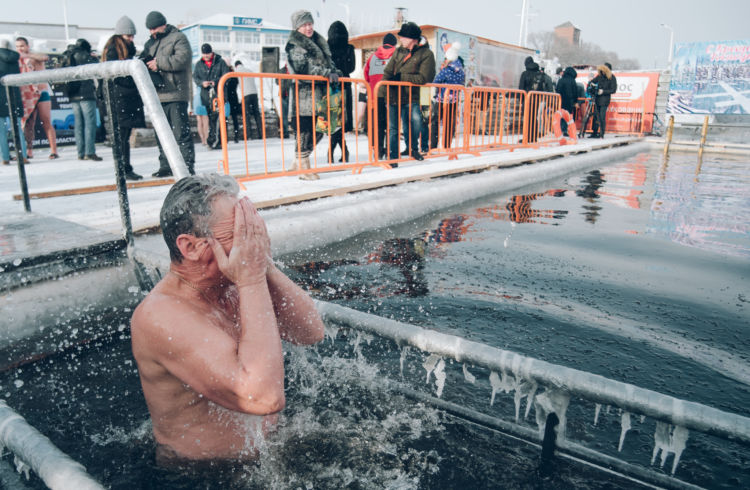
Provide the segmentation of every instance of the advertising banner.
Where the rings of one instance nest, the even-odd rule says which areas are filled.
[[[667,113],[674,114],[750,114],[750,99],[748,95],[750,88],[750,39],[745,40],[680,43],[675,45]]]
[[[607,111],[607,132],[651,132],[653,124],[653,115],[655,108],[659,77],[659,72],[614,72],[617,82],[617,92],[612,95],[610,104]],[[585,88],[589,80],[595,76],[595,71],[590,73],[579,72],[577,82],[582,83]],[[641,130],[641,118],[643,122],[643,129]]]

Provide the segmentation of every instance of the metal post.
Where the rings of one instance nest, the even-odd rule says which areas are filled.
[[[123,231],[123,237],[126,241],[128,248],[130,248],[134,245],[134,241],[125,174],[124,162],[122,152],[122,137],[120,133],[119,122],[115,112],[115,108],[112,100],[113,92],[113,80],[99,80],[104,84],[103,88],[108,115],[106,123],[108,130],[112,136],[112,146],[114,161],[114,166]]]
[[[673,134],[674,122],[674,116],[672,115],[669,120],[668,127],[665,139],[665,144],[663,152],[664,156],[668,156],[669,149],[671,142]]]
[[[6,86],[5,88],[8,103],[9,115],[11,122],[11,133],[14,143],[17,157],[19,177],[24,204],[24,211],[31,212],[29,192],[28,191],[28,185],[25,170],[25,156],[20,138],[24,137],[21,129],[18,124],[18,118],[16,115],[16,99],[12,97],[11,86]]]
[[[704,121],[701,134],[701,138],[699,147],[698,156],[700,160],[702,157],[707,136],[709,120],[709,116],[707,114],[704,118]]]

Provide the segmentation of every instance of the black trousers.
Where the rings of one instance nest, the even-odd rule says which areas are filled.
[[[245,118],[248,130],[246,135],[250,138],[250,130],[249,132],[251,117],[254,121],[256,126],[257,135],[256,138],[261,139],[263,135],[262,130],[262,121],[259,110],[258,97],[257,93],[244,96],[245,110]]]
[[[133,172],[133,168],[130,162],[130,145],[129,140],[132,132],[132,128],[128,127],[120,127],[120,148],[121,156],[123,163],[123,168],[126,173]]]
[[[195,155],[194,145],[191,132],[187,111],[188,103],[183,101],[176,101],[161,104],[168,122],[171,128],[186,165],[191,174],[194,173]],[[164,152],[161,144],[157,135],[157,142],[160,152],[159,156],[160,170],[171,171],[169,164]]]
[[[609,104],[604,105],[600,105],[596,104],[594,108],[594,119],[592,123],[592,133],[597,134],[601,137],[603,137],[605,133],[606,125],[606,117],[607,109]],[[599,126],[601,126],[600,130],[597,131]]]

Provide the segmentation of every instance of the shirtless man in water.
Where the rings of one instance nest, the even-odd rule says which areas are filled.
[[[270,241],[263,221],[248,198],[238,198],[238,186],[231,177],[213,174],[187,177],[176,183],[165,198],[160,217],[163,235],[170,251],[171,269],[136,309],[131,320],[133,353],[137,362],[144,394],[151,415],[154,436],[158,444],[157,457],[193,460],[250,458],[254,456],[254,431],[248,430],[248,420],[255,418],[263,432],[272,428],[285,405],[282,339],[298,344],[313,344],[323,339],[324,327],[311,298],[273,265],[271,258]]]

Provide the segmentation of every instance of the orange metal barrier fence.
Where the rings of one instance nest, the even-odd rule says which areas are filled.
[[[351,124],[354,135],[353,141],[347,142],[345,129],[347,125],[346,98],[359,91],[365,91],[370,99],[370,86],[365,80],[340,77],[338,84],[331,84],[327,78],[316,76],[258,73],[229,72],[220,79],[217,102],[219,115],[219,124],[222,147],[222,157],[219,164],[224,173],[233,175],[241,181],[283,176],[307,174],[349,169],[360,171],[363,166],[372,164],[374,160],[372,147],[368,135],[360,132],[355,123],[360,117],[358,104],[352,103],[353,112]],[[241,103],[243,133],[244,163],[242,167],[230,162],[227,125],[225,110],[225,82],[232,78],[238,78],[237,94],[244,94],[245,83],[256,83],[260,116],[259,132],[262,140],[262,158],[252,158],[248,142],[248,111],[244,97]],[[291,103],[294,108],[309,105],[309,110],[300,111],[289,109],[291,128],[290,132],[280,114],[286,113],[281,106]],[[310,161],[310,169],[299,168],[298,161],[301,155],[307,156]],[[273,110],[269,113],[264,110],[267,97],[273,102]],[[328,147],[319,150],[318,145],[321,139],[328,139]],[[334,151],[336,146],[340,146],[341,158],[336,162]],[[366,116],[370,127],[371,112],[368,106]],[[278,120],[269,125],[268,119],[271,115]],[[240,160],[233,155],[232,162]],[[303,111],[311,115],[300,115]],[[271,139],[278,136],[278,140]]]
[[[419,158],[445,156],[455,158],[462,153],[478,155],[481,151],[535,147],[557,143],[553,130],[553,115],[560,107],[560,95],[552,93],[444,84],[413,85],[406,82],[381,81],[372,89],[365,80],[342,77],[334,86],[325,77],[282,74],[231,72],[221,78],[214,108],[219,114],[218,122],[222,148],[219,170],[242,181],[344,170],[359,172],[368,164],[390,168],[399,162],[414,159],[414,148],[419,152]],[[244,158],[242,166],[241,150],[237,147],[229,148],[226,112],[226,82],[232,78],[238,78],[237,94],[242,98],[236,106],[241,112]],[[247,82],[257,84],[258,111],[260,143],[249,142],[250,115],[244,95]],[[368,96],[363,115],[357,100],[352,98],[352,120],[347,122],[346,99],[361,92]],[[289,103],[289,129],[281,116],[287,112],[280,107]],[[356,122],[362,118],[367,122],[367,132],[360,131]],[[300,156],[309,158],[310,168],[299,165]],[[337,162],[333,151],[340,145],[340,157]],[[404,119],[401,109],[404,105],[409,108]],[[354,134],[341,131],[349,125]],[[265,111],[269,99],[273,110]],[[321,139],[329,143],[318,148]],[[418,135],[414,124],[422,127]],[[402,152],[402,138],[406,149]]]

